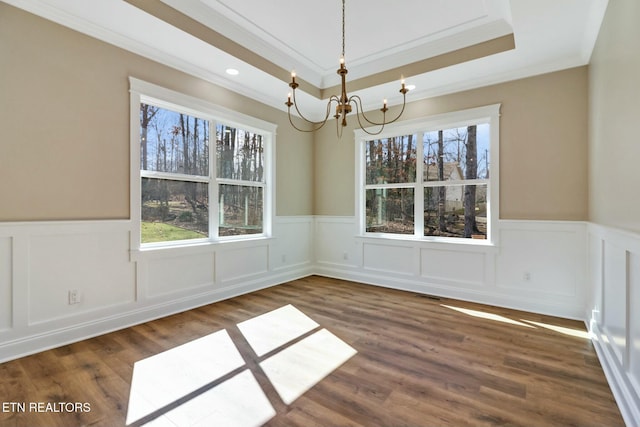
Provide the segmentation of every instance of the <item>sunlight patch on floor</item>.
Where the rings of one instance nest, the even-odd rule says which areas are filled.
[[[308,390],[357,353],[357,351],[327,330],[323,329],[292,345],[259,364],[285,403],[290,404]]]
[[[463,308],[446,305],[442,304],[441,306],[475,317],[516,325],[522,326],[530,328],[535,328],[534,326],[496,314],[484,312]]]
[[[233,343],[226,330],[222,330],[145,359],[138,361],[134,365],[126,424],[130,424],[160,409],[214,381],[244,364],[244,360]]]
[[[275,411],[254,376],[248,369],[215,387],[199,395],[185,403],[171,410],[161,417],[147,423],[144,427],[171,427],[182,426],[205,427],[214,426],[218,427],[231,426],[260,426],[276,415]]]
[[[524,320],[522,321],[527,322],[542,328],[544,328],[567,335],[587,339],[591,339],[590,334],[586,330],[582,330],[564,327],[528,320]]]
[[[472,316],[501,322],[511,324],[532,328],[538,327],[547,329],[570,336],[572,336],[587,339],[592,339],[591,335],[587,331],[583,330],[564,327],[525,319],[515,320],[500,315],[474,310],[458,307],[441,304],[441,306],[447,308]]]
[[[240,323],[237,326],[258,356],[262,356],[271,351],[285,344],[314,329],[319,326],[317,323],[293,306],[289,304],[280,308]]]
[[[225,426],[250,427],[262,425],[276,415],[275,409],[254,375],[247,365],[226,329],[211,334],[134,363],[126,422],[127,425],[161,427],[192,426]],[[326,329],[320,329],[318,324],[292,305],[287,305],[240,323],[237,327],[257,355],[260,367],[286,404],[291,403],[358,352]]]

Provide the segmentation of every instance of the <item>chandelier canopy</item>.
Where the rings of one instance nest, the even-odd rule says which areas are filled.
[[[368,134],[373,135],[379,135],[383,130],[385,125],[392,123],[398,120],[404,112],[406,101],[406,93],[410,90],[405,85],[404,78],[401,82],[401,88],[399,92],[402,93],[403,99],[401,110],[397,116],[390,120],[386,120],[387,104],[387,100],[383,100],[383,106],[380,110],[382,113],[382,121],[376,121],[369,118],[365,115],[361,98],[356,95],[347,96],[346,86],[346,76],[348,71],[345,65],[345,0],[342,0],[342,52],[337,73],[341,78],[341,92],[340,96],[334,94],[329,98],[324,119],[320,121],[313,121],[306,118],[300,111],[296,102],[296,89],[300,86],[296,81],[296,72],[292,71],[289,86],[292,90],[288,95],[286,104],[288,108],[288,115],[291,125],[297,130],[303,132],[313,132],[323,127],[327,122],[331,113],[331,107],[334,102],[336,103],[335,112],[333,116],[336,120],[336,129],[338,137],[342,136],[343,128],[347,126],[346,115],[350,113],[355,109],[355,116],[361,129]],[[291,115],[291,107],[293,106],[300,117],[310,125],[307,129],[300,128],[294,124]],[[379,129],[372,131],[366,128],[375,126],[379,126]]]

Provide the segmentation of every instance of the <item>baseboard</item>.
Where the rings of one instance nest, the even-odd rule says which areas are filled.
[[[551,302],[547,299],[533,300],[529,298],[518,298],[512,295],[496,293],[480,289],[471,289],[457,288],[429,282],[423,280],[419,281],[410,277],[404,278],[383,276],[364,273],[356,269],[343,269],[333,266],[317,266],[314,270],[316,275],[351,281],[400,290],[478,303],[553,316],[576,320],[584,321],[584,317],[580,315],[581,311],[574,306]]]
[[[601,331],[595,323],[592,323],[589,328],[593,337],[592,342],[603,370],[625,423],[629,426],[640,426],[640,403],[637,399],[633,388],[616,358],[614,351],[610,346],[606,345]]]

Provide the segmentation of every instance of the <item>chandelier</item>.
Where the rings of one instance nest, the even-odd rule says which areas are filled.
[[[331,95],[327,104],[326,114],[323,120],[319,121],[313,121],[306,118],[300,111],[296,102],[296,89],[300,86],[296,81],[296,72],[292,71],[289,86],[292,90],[288,95],[286,104],[288,108],[288,115],[291,125],[297,130],[303,132],[313,132],[318,130],[324,126],[327,122],[331,113],[331,107],[334,102],[336,103],[335,109],[336,129],[338,137],[341,137],[343,128],[347,126],[347,115],[355,109],[355,114],[359,127],[365,132],[370,135],[379,135],[383,130],[385,125],[392,123],[398,120],[404,111],[406,102],[406,93],[410,90],[405,85],[404,78],[401,82],[401,88],[399,92],[402,93],[403,101],[401,110],[397,116],[390,120],[386,120],[387,104],[387,100],[383,100],[383,106],[380,110],[382,113],[382,121],[376,121],[369,118],[365,115],[361,98],[356,95],[347,96],[346,86],[346,76],[348,71],[345,65],[345,0],[342,0],[342,53],[340,59],[340,67],[337,72],[341,79],[341,95]],[[293,121],[291,115],[291,107],[294,107],[299,117],[311,125],[308,129],[302,129],[296,126]],[[378,131],[370,131],[366,127],[374,127],[379,126]]]

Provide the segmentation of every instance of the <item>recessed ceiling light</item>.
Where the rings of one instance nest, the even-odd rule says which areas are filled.
[[[407,85],[406,88],[411,91],[415,89],[417,87],[414,85]]]
[[[237,69],[233,68],[228,68],[227,70],[226,68],[226,73],[230,75],[235,76],[239,74],[239,71]]]

